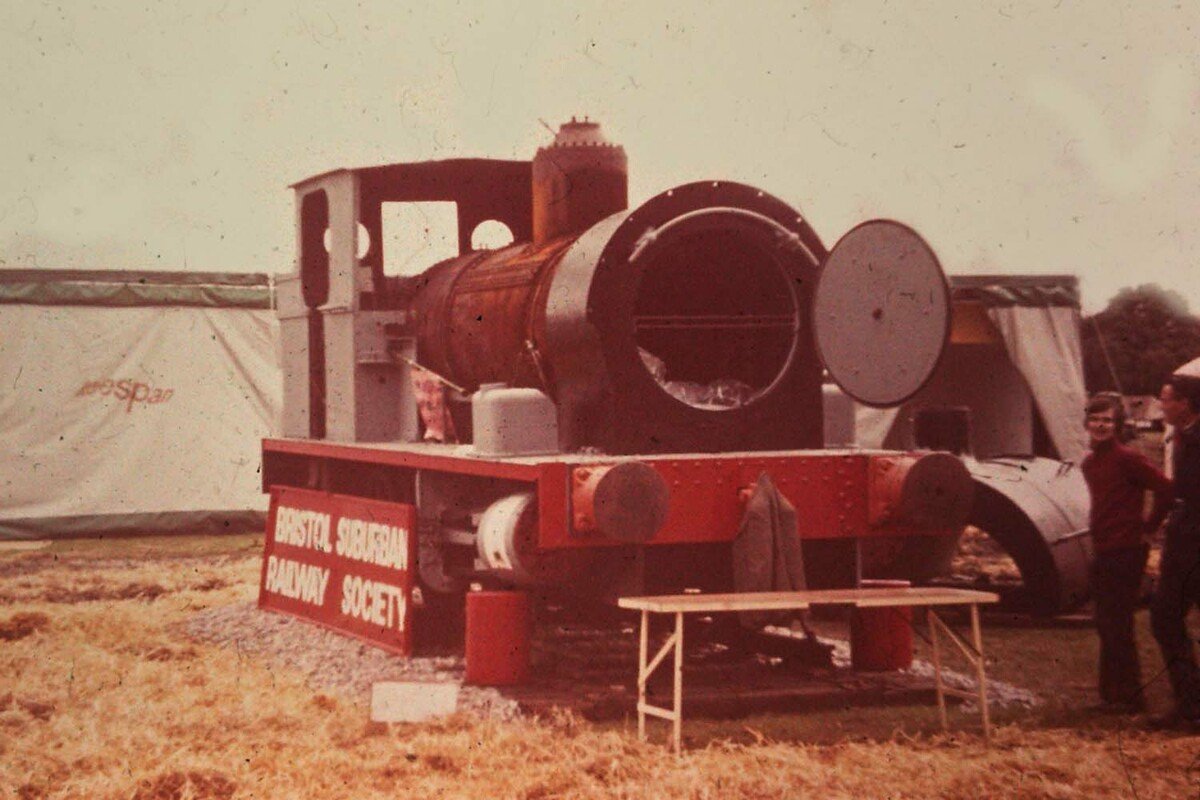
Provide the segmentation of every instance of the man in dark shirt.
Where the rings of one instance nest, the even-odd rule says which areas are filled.
[[[1134,630],[1134,617],[1148,553],[1147,536],[1157,530],[1166,515],[1171,499],[1171,482],[1143,456],[1119,442],[1117,435],[1124,423],[1124,407],[1119,395],[1105,393],[1094,396],[1086,406],[1086,426],[1092,449],[1080,465],[1091,495],[1090,527],[1095,555],[1092,567],[1092,590],[1095,601],[1095,620],[1100,640],[1099,690],[1102,709],[1119,713],[1137,713],[1145,709]],[[1153,508],[1148,520],[1144,519],[1145,491],[1154,492]]]
[[[1200,602],[1200,423],[1200,378],[1175,373],[1165,383],[1159,395],[1165,421],[1174,427],[1172,466],[1177,502],[1166,527],[1159,585],[1151,609],[1152,628],[1167,667],[1175,698],[1175,712],[1158,723],[1200,729],[1200,681],[1193,646],[1186,627],[1186,618],[1192,606]]]

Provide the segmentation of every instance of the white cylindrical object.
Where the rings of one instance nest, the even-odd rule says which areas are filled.
[[[478,454],[492,456],[516,456],[554,453],[558,451],[557,411],[552,400],[542,392],[531,388],[513,388],[500,384],[484,384],[472,397],[473,450]]]

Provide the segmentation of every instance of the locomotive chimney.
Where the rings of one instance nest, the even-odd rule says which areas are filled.
[[[599,124],[586,118],[581,122],[573,118],[561,126],[552,143],[538,150],[532,162],[532,202],[533,244],[539,245],[565,234],[580,232],[612,214],[626,209],[628,200],[626,155],[622,147],[608,142]]]

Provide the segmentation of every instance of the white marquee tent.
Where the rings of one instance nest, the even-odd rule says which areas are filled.
[[[868,447],[908,448],[913,446],[912,415],[922,407],[942,405],[966,406],[970,409],[974,454],[981,458],[1009,455],[1043,455],[1074,462],[1080,461],[1088,448],[1081,419],[1087,395],[1083,377],[1078,286],[1076,277],[1064,275],[1026,276],[976,275],[950,277],[954,310],[950,343],[930,382],[915,396],[899,409],[857,409],[857,444]]]
[[[0,275],[0,509],[0,538],[38,538],[193,530],[247,530],[260,525],[267,500],[260,487],[260,440],[278,429],[281,383],[271,282],[265,274],[242,274],[28,270],[1,270]]]

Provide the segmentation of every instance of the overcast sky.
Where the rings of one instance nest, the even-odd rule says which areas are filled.
[[[293,246],[291,182],[333,167],[469,156],[527,158],[550,137],[543,125],[588,113],[627,149],[634,204],[678,183],[721,177],[756,184],[800,208],[829,246],[860,220],[886,215],[914,225],[933,246],[949,273],[1072,272],[1082,279],[1085,310],[1097,310],[1122,286],[1154,281],[1179,292],[1200,312],[1200,98],[1200,4],[1193,2],[998,3],[981,10],[974,3],[712,2],[650,3],[243,2],[117,3],[124,11],[9,0],[0,11],[0,66],[4,96],[0,127],[0,267],[291,271]]]

